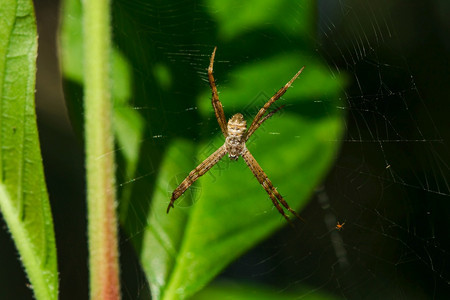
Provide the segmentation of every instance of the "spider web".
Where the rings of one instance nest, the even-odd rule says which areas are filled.
[[[342,105],[335,108],[344,111],[346,134],[342,139],[331,141],[342,145],[334,166],[302,214],[308,219],[299,233],[293,234],[289,228],[284,229],[233,263],[219,278],[223,280],[242,280],[266,284],[276,287],[280,294],[293,287],[302,287],[306,292],[298,298],[305,297],[318,290],[349,299],[378,298],[444,298],[450,294],[450,249],[448,216],[450,195],[447,102],[448,60],[448,44],[444,38],[449,24],[441,10],[445,8],[445,1],[417,4],[401,1],[351,1],[323,0],[318,3],[318,35],[316,39],[317,55],[326,63],[330,73],[336,76],[345,76],[348,86],[342,86]],[[166,50],[169,60],[193,68],[206,83],[205,64],[213,45],[194,42],[170,33],[170,28],[142,28],[164,37],[158,47]],[[146,7],[148,15],[175,19],[173,26],[189,26],[194,34],[203,35],[203,28],[215,26],[196,11],[180,11],[175,4],[156,7],[138,1],[122,5]],[[171,135],[170,118],[194,114],[201,108],[191,103],[184,107],[167,107],[161,120],[167,125],[152,132],[154,140],[163,139]],[[208,122],[193,119],[183,130],[187,138],[200,139],[218,134],[212,117]],[[269,98],[264,93],[256,95],[244,115],[254,115],[253,109]],[[136,174],[136,176],[120,184],[125,188],[151,173]],[[136,104],[135,110],[151,114],[159,108]],[[222,170],[228,168],[226,159],[215,171],[205,176],[220,176]],[[211,153],[221,144],[207,144],[201,152]],[[179,16],[192,13],[187,24],[176,23]],[[229,66],[247,63],[244,56],[241,61],[218,61]],[[176,88],[184,93],[197,93],[187,84]],[[205,4],[201,1],[193,1],[193,6],[201,8]],[[345,223],[340,232],[334,228],[338,222]],[[263,128],[269,134],[286,135]],[[276,23],[268,20],[268,26],[277,27]],[[137,213],[145,208],[131,207]],[[194,193],[201,193],[201,189],[192,188]],[[145,46],[134,51],[147,51]],[[144,139],[141,143],[156,143]],[[299,11],[302,5],[299,0],[297,7]]]

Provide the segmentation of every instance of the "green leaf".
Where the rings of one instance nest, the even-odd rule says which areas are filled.
[[[167,285],[167,281],[172,274],[175,263],[178,256],[180,247],[185,235],[186,224],[189,219],[189,214],[192,203],[196,198],[196,192],[200,192],[195,184],[185,194],[183,199],[179,202],[176,210],[172,211],[169,219],[165,213],[173,186],[187,175],[186,170],[192,167],[192,158],[196,153],[196,147],[190,142],[182,140],[178,140],[173,142],[171,146],[167,151],[156,186],[155,196],[152,201],[151,213],[149,217],[150,221],[144,232],[144,238],[141,255],[141,259],[143,267],[149,278],[152,294],[156,299],[160,299]],[[182,205],[185,209],[177,209]]]
[[[230,299],[235,300],[269,300],[276,299],[280,300],[289,299],[322,300],[328,300],[339,299],[311,287],[307,287],[291,289],[280,291],[279,289],[247,283],[226,281],[218,281],[220,282],[215,282],[209,285],[203,290],[195,295],[192,299],[197,300],[209,299],[222,300]]]
[[[244,33],[266,28],[282,30],[284,34],[288,34],[294,36],[303,36],[307,35],[314,30],[314,21],[315,15],[314,13],[315,1],[303,1],[299,2],[290,0],[280,0],[276,1],[268,0],[246,0],[248,1],[232,0],[225,1],[217,0],[210,0],[207,7],[216,20],[219,26],[219,30],[218,35],[226,40],[230,40],[244,34]]]
[[[0,9],[0,110],[0,209],[11,233],[26,271],[35,295],[37,299],[57,299],[58,291],[58,280],[56,250],[51,212],[45,183],[36,122],[34,99],[37,47],[37,34],[32,1],[24,0],[17,1],[7,0],[2,2]]]

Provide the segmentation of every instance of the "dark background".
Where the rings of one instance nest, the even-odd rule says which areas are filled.
[[[357,57],[357,40],[362,40],[373,24],[365,18],[365,1],[346,1],[344,6],[331,1],[320,1],[318,28],[318,54],[326,59],[330,68],[349,73],[351,79],[345,95],[356,112],[348,111],[347,134],[335,166],[327,177],[323,191],[316,194],[316,198],[325,196],[331,208],[325,210],[315,198],[302,214],[309,217],[302,234],[293,234],[289,228],[285,228],[231,265],[220,277],[264,283],[283,288],[298,285],[312,286],[349,299],[444,299],[450,296],[449,280],[450,238],[449,138],[449,55],[450,39],[449,4],[445,1],[372,1],[374,13],[367,19],[387,22],[390,35],[383,28],[380,36],[368,36],[365,48],[370,53],[365,59]],[[62,299],[87,299],[88,293],[85,198],[84,188],[83,149],[79,140],[72,131],[63,99],[57,55],[58,2],[48,0],[35,1],[39,35],[39,47],[36,102],[45,171],[55,224]],[[0,232],[0,299],[31,299],[32,294],[5,225]],[[133,299],[146,293],[145,280],[134,260],[127,241],[122,239],[122,257],[132,261],[123,262],[123,297]],[[348,264],[343,264],[337,258],[329,236],[323,236],[328,214],[347,224],[340,233],[347,253]],[[384,135],[373,131],[386,125],[371,115],[370,110],[380,112],[395,124],[393,128],[406,136],[405,141],[379,144]],[[369,51],[371,45],[377,46],[373,52]],[[376,141],[367,144],[361,140]],[[335,27],[327,30],[329,23]],[[347,54],[342,49],[351,49]]]

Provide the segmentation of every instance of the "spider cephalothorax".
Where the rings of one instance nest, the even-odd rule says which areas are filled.
[[[283,95],[301,73],[303,69],[302,67],[289,82],[270,98],[268,102],[261,108],[253,120],[248,130],[242,114],[238,113],[234,115],[227,123],[221,102],[219,100],[218,94],[213,75],[213,66],[216,48],[214,48],[210,61],[208,72],[208,76],[212,92],[212,103],[218,123],[225,138],[225,143],[193,170],[189,174],[175,190],[172,194],[171,200],[167,209],[167,214],[173,205],[176,199],[180,197],[199,177],[203,175],[217,163],[227,152],[230,159],[235,160],[242,156],[244,160],[254,175],[269,195],[274,205],[287,221],[291,222],[283,210],[282,206],[300,219],[301,218],[287,203],[279,193],[245,145],[246,142],[250,137],[266,120],[283,107],[282,106],[272,111],[265,115],[270,106]]]
[[[228,121],[227,128],[227,132],[228,134],[225,140],[225,148],[228,153],[230,159],[237,160],[239,156],[244,152],[245,146],[244,134],[247,128],[246,126],[246,122],[244,119],[242,114],[237,113]]]

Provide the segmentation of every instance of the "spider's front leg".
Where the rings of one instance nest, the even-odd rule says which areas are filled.
[[[219,125],[224,136],[225,137],[227,137],[228,133],[227,132],[227,124],[224,112],[223,107],[219,99],[218,93],[213,74],[213,66],[214,62],[215,54],[217,47],[215,47],[212,53],[210,60],[210,64],[208,68],[208,77],[212,93],[212,106],[213,106],[217,121]]]
[[[270,113],[265,117],[263,118],[264,115],[271,105],[277,100],[284,95],[284,94],[287,90],[303,71],[304,67],[302,67],[293,77],[290,81],[283,86],[279,91],[272,96],[264,106],[260,109],[255,117],[252,122],[245,136],[245,141],[247,141],[254,132],[258,129],[260,125],[277,111],[280,109],[277,109]]]

